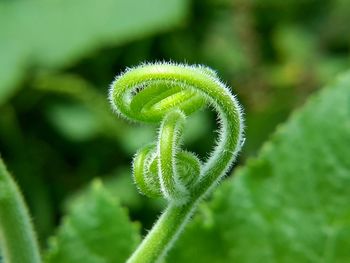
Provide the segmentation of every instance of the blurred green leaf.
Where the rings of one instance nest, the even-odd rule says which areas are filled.
[[[70,111],[77,112],[96,123],[100,130],[108,136],[121,139],[121,135],[127,127],[123,121],[115,117],[107,99],[106,100],[108,89],[103,93],[99,92],[97,88],[80,76],[72,74],[58,74],[42,73],[37,76],[33,84],[33,88],[48,94],[52,93],[56,95],[62,95],[67,99],[74,99],[77,103],[48,106],[47,115],[52,123],[61,131],[66,130],[59,127],[61,126],[65,127],[65,123],[61,124],[58,120],[51,119],[58,115],[62,117],[62,121],[68,120],[70,122]],[[69,136],[70,131],[62,132],[71,139],[75,137]],[[89,138],[80,138],[83,140]],[[73,119],[75,114],[73,113]]]
[[[318,51],[317,47],[316,36],[302,27],[298,27],[289,25],[283,25],[275,30],[273,38],[276,50],[282,60],[287,61],[300,61],[306,63],[313,59],[318,55]]]
[[[132,252],[140,241],[139,230],[138,226],[130,222],[125,210],[121,208],[119,204],[116,200],[102,185],[100,181],[94,181],[91,191],[77,199],[70,206],[70,210],[61,227],[59,228],[57,236],[50,240],[50,249],[46,256],[46,262],[55,263],[55,262],[76,263],[86,262],[87,263],[118,262],[124,262]]]
[[[49,119],[58,130],[68,138],[72,140],[79,141],[87,140],[92,138],[96,136],[99,132],[99,122],[97,117],[89,111],[89,109],[78,104],[72,105],[52,105],[48,111]]]
[[[139,209],[144,205],[144,201],[148,200],[138,192],[137,188],[134,183],[132,177],[131,171],[131,167],[126,168],[120,168],[113,173],[113,176],[105,177],[104,184],[107,189],[120,200],[121,203],[134,211],[134,210]]]
[[[30,1],[0,1],[0,104],[4,102],[14,91],[18,82],[29,67],[35,65],[50,67],[57,67],[69,65],[86,54],[101,47],[121,44],[131,40],[138,39],[157,32],[166,30],[180,23],[186,14],[187,0],[170,0],[166,1],[158,0],[141,1],[133,0],[103,0],[99,1],[87,0],[68,0],[52,1],[32,0]]]
[[[232,17],[234,17],[232,14],[228,13],[228,15],[218,15],[218,16],[213,24],[209,29],[210,33],[206,34],[206,38],[202,44],[202,55],[205,59],[208,64],[213,66],[216,69],[228,75],[238,74],[250,67],[249,66],[249,59],[246,53],[244,44],[239,38],[238,33],[234,29],[234,25]]]
[[[138,191],[133,182],[131,171],[130,167],[127,168],[119,168],[110,175],[106,176],[102,179],[103,187],[115,198],[119,201],[121,205],[128,207],[128,209],[133,210],[138,209],[144,205],[144,200],[148,200],[141,195]],[[89,184],[81,189],[75,192],[69,197],[65,201],[63,207],[63,211],[68,212],[71,208],[72,204],[76,203],[80,199],[87,195],[91,190]]]
[[[201,212],[190,225],[178,242],[175,249],[170,252],[169,262],[193,262],[194,257],[199,262],[339,262],[349,262],[350,256],[350,190],[350,150],[349,146],[350,138],[350,73],[348,73],[310,100],[304,108],[296,112],[284,126],[280,127],[270,141],[266,143],[257,159],[250,160],[246,166],[238,170],[232,179],[226,181],[215,194],[213,201],[202,206]]]
[[[71,140],[80,141],[88,140],[98,135],[105,135],[107,138],[117,140],[126,151],[133,154],[138,148],[152,140],[155,135],[155,126],[140,125],[136,128],[129,125],[123,120],[115,116],[107,99],[107,90],[103,93],[98,92],[97,88],[92,85],[84,79],[76,75],[68,74],[52,74],[44,73],[37,76],[33,85],[34,89],[49,93],[54,93],[66,96],[68,99],[73,98],[78,102],[73,104],[51,105],[46,112],[49,120],[62,135]]]

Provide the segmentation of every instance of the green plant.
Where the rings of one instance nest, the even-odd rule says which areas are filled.
[[[5,262],[37,263],[41,262],[39,250],[35,234],[33,230],[29,215],[22,196],[16,184],[8,172],[1,158],[0,159],[0,232],[3,256],[4,256]]]
[[[110,99],[116,111],[126,118],[143,122],[161,122],[157,142],[146,146],[137,153],[133,165],[134,180],[141,193],[150,197],[163,196],[168,202],[168,206],[157,222],[142,243],[131,257],[128,262],[155,262],[163,258],[181,232],[196,208],[200,200],[206,195],[210,193],[230,168],[242,145],[243,139],[243,127],[242,112],[238,103],[227,87],[220,81],[215,72],[206,67],[167,63],[143,64],[127,71],[113,81],[110,92]],[[5,247],[5,258],[10,262],[40,262],[40,254],[24,203],[16,186],[6,171],[4,165],[0,164],[3,188],[7,189],[1,197],[1,226]],[[195,154],[180,149],[185,117],[205,106],[209,105],[217,111],[220,125],[219,138],[215,148],[204,165]],[[95,188],[94,198],[103,200],[95,205],[105,207],[109,205],[99,187]],[[18,221],[18,228],[11,228],[11,223]],[[48,261],[58,256],[51,257],[47,256]],[[57,249],[53,254],[60,254]],[[86,211],[81,210],[83,215]]]
[[[215,72],[205,66],[190,66],[181,64],[163,63],[145,64],[127,71],[118,77],[112,84],[110,92],[110,100],[117,113],[128,119],[144,122],[161,122],[157,142],[141,149],[136,155],[133,166],[134,180],[141,193],[149,197],[162,196],[168,200],[168,206],[128,262],[155,262],[163,258],[181,232],[197,206],[199,201],[215,187],[229,169],[241,147],[243,139],[243,124],[241,108],[235,98],[224,84],[218,78]],[[198,110],[206,104],[210,105],[217,111],[220,125],[219,139],[215,148],[204,164],[192,153],[180,149],[181,143],[181,136],[186,116]]]
[[[349,118],[350,114],[350,73],[346,73],[310,99],[306,105],[294,113],[286,123],[280,127],[262,149],[257,158],[249,159],[243,167],[235,170],[234,178],[229,178],[220,185],[209,202],[201,202],[192,220],[186,221],[180,213],[169,219],[175,220],[180,216],[188,225],[167,255],[166,262],[192,262],[211,263],[234,262],[247,263],[259,261],[272,262],[349,262],[350,210],[349,202],[350,168],[349,154],[350,128]],[[55,236],[49,239],[49,249],[44,252],[44,261],[48,263],[79,263],[124,262],[141,241],[139,224],[130,222],[126,209],[122,208],[119,200],[132,186],[130,182],[111,184],[106,189],[99,180],[94,180],[92,186],[80,193],[67,203],[66,214]],[[131,94],[135,100],[144,101],[146,95],[154,94],[149,105],[165,106],[164,116],[158,116],[162,121],[158,139],[174,136],[174,142],[165,145],[176,150],[170,163],[175,164],[175,173],[178,177],[174,187],[181,183],[180,196],[170,189],[165,196],[173,210],[180,210],[190,204],[196,205],[201,197],[198,193],[197,203],[192,199],[195,193],[210,192],[196,187],[205,168],[193,154],[179,149],[184,114],[188,114],[197,108],[186,108],[185,98],[197,99],[175,90],[176,82],[171,77],[170,90],[174,91],[172,98],[177,98],[183,113],[175,107],[167,107],[160,99],[166,86],[158,87],[156,78],[151,78],[147,85],[137,86],[137,93],[127,91],[123,94]],[[17,186],[0,159],[0,237],[2,258],[8,263],[37,263],[41,261],[37,243],[29,215]],[[168,186],[158,180],[159,150],[163,142],[158,141],[140,150],[134,160],[134,175],[136,183],[142,192],[149,196],[163,196],[162,188]],[[140,248],[131,260],[144,252],[142,262],[154,256],[154,261],[170,246],[166,242],[174,236],[167,235],[181,226],[180,219],[172,224],[169,232],[163,232],[156,245]],[[197,74],[211,78],[215,76],[207,68],[183,66],[181,72],[195,72],[190,79]],[[125,73],[117,79],[116,84],[129,74],[157,67],[153,65],[145,65]],[[180,88],[192,92],[192,82],[188,81]],[[134,111],[140,109],[134,100],[130,100],[135,115],[144,118]],[[211,98],[206,97],[201,101],[198,96],[198,108]],[[177,70],[177,65],[162,65],[169,70]],[[166,75],[164,70],[153,74]],[[143,82],[143,73],[138,81]],[[134,86],[135,80],[127,83]],[[144,106],[142,112],[149,113]],[[188,177],[189,173],[198,177]],[[166,136],[167,126],[170,130]]]

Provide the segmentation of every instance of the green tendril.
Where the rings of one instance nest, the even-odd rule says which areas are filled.
[[[200,200],[212,190],[227,172],[234,161],[242,145],[243,139],[243,126],[242,111],[236,99],[229,90],[219,79],[214,71],[209,68],[198,65],[193,66],[169,63],[156,63],[154,64],[144,64],[128,70],[116,78],[111,87],[109,97],[112,105],[116,112],[125,118],[134,121],[149,123],[160,122],[160,127],[157,142],[146,146],[137,152],[133,162],[133,174],[134,180],[140,192],[149,197],[156,197],[161,196],[168,200],[169,205],[133,255],[129,258],[128,262],[156,262],[162,259],[184,227]],[[216,146],[205,163],[201,162],[196,155],[181,149],[182,135],[186,117],[205,106],[209,105],[217,111],[220,126],[219,135]]]

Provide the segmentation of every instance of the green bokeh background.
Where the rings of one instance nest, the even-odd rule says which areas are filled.
[[[108,87],[114,77],[127,68],[146,61],[173,61],[208,65],[216,71],[238,97],[245,110],[246,122],[246,141],[238,163],[243,164],[247,157],[254,156],[261,146],[278,124],[285,120],[292,110],[300,106],[310,94],[350,66],[350,0],[218,0],[191,1],[181,0],[149,0],[145,1],[129,0],[55,0],[0,0],[0,152],[23,192],[29,206],[42,245],[46,246],[46,239],[53,234],[72,198],[76,196],[96,177],[101,178],[129,210],[131,218],[142,222],[145,228],[149,228],[164,204],[159,200],[149,200],[137,194],[130,175],[132,157],[138,148],[154,139],[157,127],[132,124],[119,119],[114,115],[107,101]],[[215,116],[212,112],[205,110],[192,115],[186,127],[185,145],[204,159],[215,141]]]

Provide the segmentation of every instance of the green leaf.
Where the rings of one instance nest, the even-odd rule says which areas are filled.
[[[77,104],[69,105],[52,105],[47,112],[49,119],[56,129],[62,133],[65,137],[75,141],[82,141],[91,139],[98,135],[99,131],[99,121],[97,117],[90,111],[85,107],[81,105]]]
[[[186,13],[187,1],[183,0],[151,0],[147,1],[127,0],[102,0],[98,1],[90,0],[67,0],[53,1],[29,0],[27,1],[0,1],[0,104],[13,94],[18,83],[30,66],[37,65],[45,67],[58,67],[70,65],[88,53],[104,46],[117,45],[162,31],[170,29],[182,21]]]
[[[265,144],[257,159],[249,160],[246,166],[240,169],[215,192],[213,200],[202,206],[201,211],[178,241],[175,249],[171,251],[167,262],[193,262],[194,257],[199,262],[316,262],[349,262],[350,258],[350,147],[350,72],[311,99],[302,109],[295,112],[287,123],[279,128],[269,142]]]
[[[95,181],[90,192],[76,200],[70,207],[70,210],[61,227],[59,228],[57,236],[50,240],[50,248],[47,254],[46,262],[53,263],[82,263],[80,262],[91,263],[124,262],[132,252],[140,241],[139,230],[139,225],[131,224],[125,210],[121,208],[118,202],[113,197],[102,185],[100,181]]]

